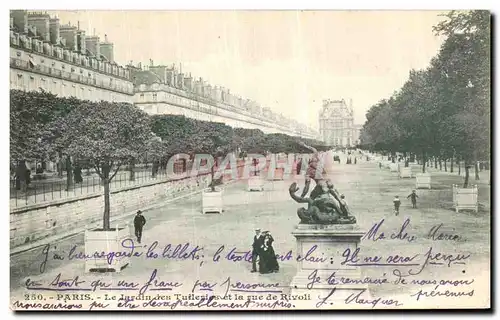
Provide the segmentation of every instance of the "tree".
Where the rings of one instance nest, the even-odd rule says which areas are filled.
[[[474,163],[476,174],[476,179],[478,179],[477,161],[490,156],[490,143],[491,93],[490,66],[491,46],[490,35],[491,15],[489,11],[481,10],[475,11],[452,11],[445,15],[446,19],[433,28],[436,34],[445,35],[447,38],[440,51],[440,60],[444,75],[443,79],[450,89],[449,100],[456,104],[455,112],[451,118],[456,126],[455,137],[460,143],[456,145],[456,150],[460,157],[465,160],[466,176],[464,182],[464,188],[468,185],[470,165]]]
[[[137,159],[151,138],[150,120],[147,114],[130,104],[124,103],[111,103],[102,101],[98,103],[85,103],[74,109],[65,117],[57,122],[62,134],[59,139],[67,148],[67,152],[74,155],[80,159],[90,160],[104,185],[104,199],[103,230],[110,230],[110,183],[115,176],[121,165],[129,163],[131,159]]]
[[[219,182],[214,180],[214,172],[215,168],[219,163],[218,158],[225,155],[234,150],[233,139],[233,128],[222,123],[201,121],[193,120],[195,133],[189,136],[190,145],[191,144],[196,147],[194,152],[207,154],[211,155],[215,160],[211,167],[211,182],[210,186],[213,193],[215,191],[215,187]]]
[[[465,160],[466,175],[464,185],[468,186],[470,164],[489,157],[490,152],[490,28],[490,13],[486,11],[453,11],[445,15],[446,19],[434,27],[435,34],[447,36],[437,56],[432,59],[428,69],[416,71],[412,70],[408,80],[403,87],[387,100],[382,101],[372,107],[367,113],[367,120],[363,127],[361,138],[361,143],[375,150],[394,152],[415,152],[421,154],[424,173],[428,157],[434,157],[435,162],[452,158]],[[478,171],[476,166],[476,179],[478,179]]]
[[[58,145],[55,141],[59,134],[57,125],[58,121],[83,102],[75,98],[61,98],[44,90],[27,92],[18,90],[10,90],[10,154],[12,159],[21,160],[50,159],[55,161],[55,155],[59,155],[59,161],[63,161],[63,154],[64,146]],[[67,189],[71,186],[72,177],[70,155],[66,155],[67,168]],[[62,177],[62,163],[59,164],[59,173]]]

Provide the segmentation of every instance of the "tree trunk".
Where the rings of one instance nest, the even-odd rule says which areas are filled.
[[[476,160],[474,164],[475,172],[475,180],[480,180],[479,171],[479,164]]]
[[[214,192],[215,192],[215,188],[214,173],[214,169],[215,163],[211,168],[211,182],[210,187],[211,185],[211,191]]]
[[[447,159],[445,159],[444,162],[444,167],[446,173],[447,171]]]
[[[129,165],[129,181],[135,181],[135,160],[132,160]]]
[[[465,175],[464,184],[463,188],[467,188],[469,183],[469,169],[470,167],[467,162],[465,165]]]
[[[426,165],[427,161],[425,152],[423,152],[422,155],[422,173],[425,173],[426,172],[425,168],[426,170]]]
[[[442,171],[442,160],[440,156],[439,161],[439,170]]]
[[[59,152],[58,155],[58,177],[61,178],[63,177],[63,156],[61,152]]]
[[[437,169],[437,164],[438,160],[437,162],[437,157],[434,157],[434,168]]]
[[[457,164],[458,166],[458,174],[460,177],[461,173],[461,167],[460,162],[459,160]]]
[[[102,180],[104,187],[104,203],[103,224],[103,229],[106,230],[110,230],[110,182],[109,178],[110,168],[109,164],[105,164],[103,165],[102,166]]]
[[[73,182],[73,178],[72,165],[70,156],[67,156],[66,159],[66,168],[67,174],[66,191],[69,191],[72,186]]]
[[[454,156],[452,153],[450,164],[450,172],[453,173],[454,171]]]

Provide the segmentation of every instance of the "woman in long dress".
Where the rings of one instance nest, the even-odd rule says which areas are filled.
[[[277,272],[279,271],[279,266],[274,249],[272,245],[274,240],[271,234],[267,230],[264,234],[263,247],[262,245],[260,260],[259,265],[259,269],[260,273],[264,274],[268,273]]]

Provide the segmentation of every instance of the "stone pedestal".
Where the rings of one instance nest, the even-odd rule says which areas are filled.
[[[350,284],[342,284],[340,279],[344,277],[352,280],[363,279],[360,268],[356,266],[340,265],[346,259],[341,256],[347,248],[354,252],[365,233],[360,230],[358,225],[305,225],[299,224],[292,233],[296,237],[297,247],[297,255],[307,258],[297,262],[297,272],[290,285],[292,295],[299,295],[310,294],[311,300],[306,302],[310,308],[315,308],[317,303],[328,296],[335,287],[336,291],[328,299],[324,308],[345,308],[345,299],[352,294],[356,294],[364,289],[363,298],[370,298],[367,284],[353,284],[357,281],[350,281]],[[323,258],[324,262],[312,261],[312,257],[317,258]],[[308,252],[316,245],[316,249],[307,257]],[[314,278],[317,282],[310,286]]]

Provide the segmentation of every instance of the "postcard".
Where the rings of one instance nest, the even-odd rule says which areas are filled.
[[[10,19],[10,309],[17,311],[105,311],[320,310],[490,309],[491,292],[491,140],[490,11],[450,11],[47,11],[11,10]]]

